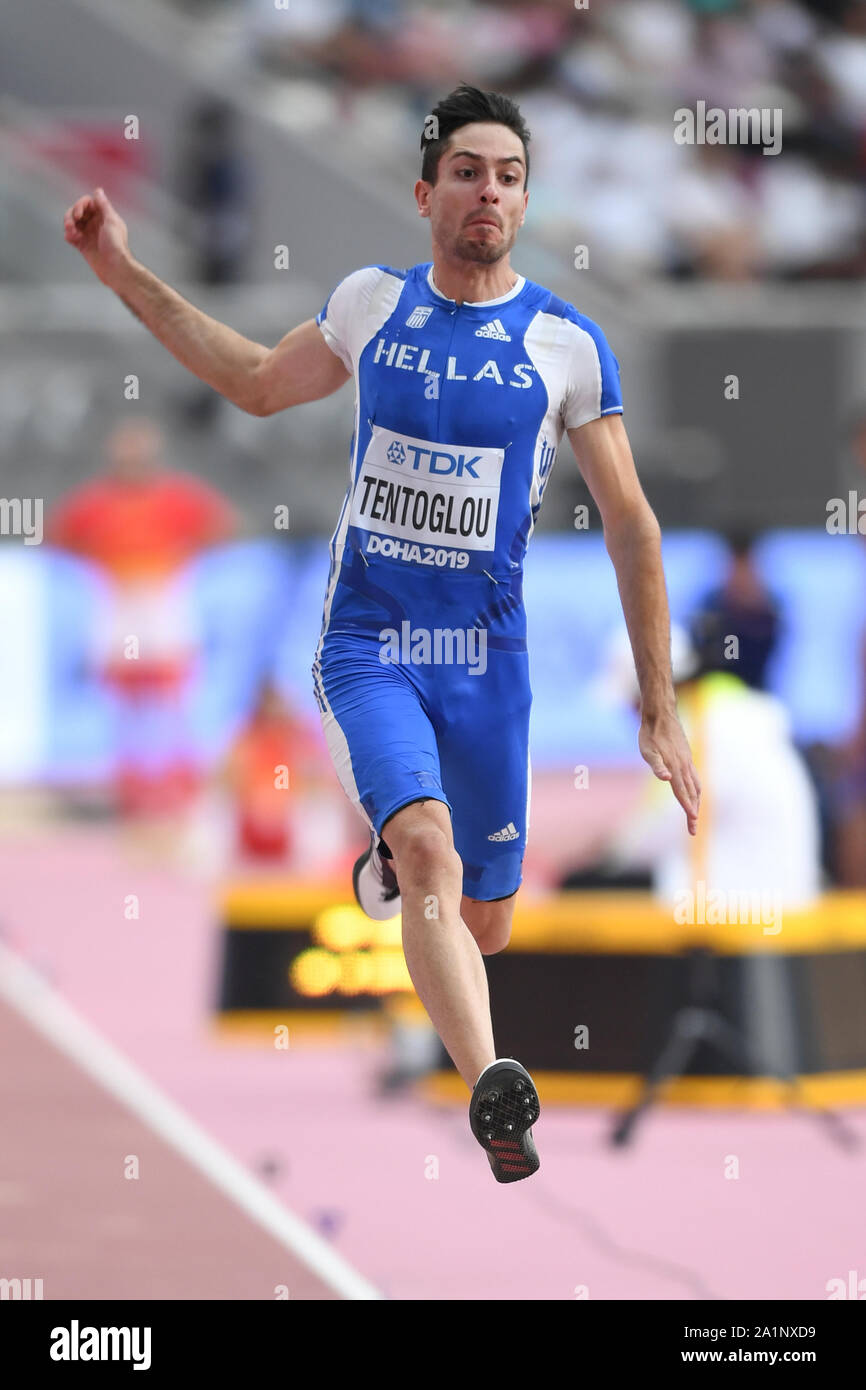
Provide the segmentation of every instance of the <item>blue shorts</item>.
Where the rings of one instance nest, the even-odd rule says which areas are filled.
[[[327,637],[316,668],[323,728],[339,780],[351,801],[381,838],[387,820],[403,807],[422,798],[438,799],[450,807],[455,847],[463,865],[463,894],[485,902],[509,896],[519,888],[528,830],[530,786],[529,721],[531,701],[527,651],[487,649],[473,664],[419,664],[406,660],[382,663],[382,643],[376,633]]]

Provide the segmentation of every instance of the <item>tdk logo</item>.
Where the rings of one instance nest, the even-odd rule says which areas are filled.
[[[468,458],[464,453],[454,454],[445,450],[434,450],[409,444],[408,453],[412,455],[411,468],[416,471],[421,470],[433,475],[444,476],[454,474],[457,478],[466,476],[479,480],[479,476],[474,467],[481,462],[481,454],[476,454]],[[390,464],[403,465],[407,462],[407,449],[398,441],[393,441],[385,452]],[[424,467],[423,462],[425,458],[430,460]]]

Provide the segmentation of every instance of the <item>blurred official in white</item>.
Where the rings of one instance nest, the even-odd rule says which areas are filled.
[[[608,867],[646,866],[652,871],[655,894],[664,902],[675,905],[692,892],[697,906],[722,903],[721,912],[748,901],[763,909],[762,921],[771,931],[779,926],[768,921],[769,910],[808,908],[821,892],[820,836],[817,798],[805,764],[795,746],[786,707],[773,695],[752,689],[736,675],[736,661],[729,672],[703,671],[700,658],[684,629],[672,628],[672,664],[679,714],[690,743],[703,790],[698,836],[689,838],[657,779],[649,775],[640,802],[609,848]],[[627,634],[624,629],[612,639],[603,687],[607,694],[637,705],[638,688]],[[730,920],[730,916],[707,917],[702,920]]]

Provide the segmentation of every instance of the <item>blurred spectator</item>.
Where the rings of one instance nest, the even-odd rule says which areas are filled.
[[[254,45],[261,63],[268,71],[285,76],[300,75],[311,71],[358,88],[388,80],[394,66],[394,45],[401,31],[404,0],[295,0],[285,9],[276,9],[271,0],[249,0]]]
[[[807,10],[793,0],[751,0],[749,21],[755,33],[777,60],[796,54],[806,56],[818,33],[816,22]]]
[[[754,565],[753,556],[756,537],[751,531],[742,528],[727,535],[732,557],[731,568],[722,585],[706,595],[692,620],[691,638],[698,651],[704,670],[732,671],[753,689],[764,689],[766,682],[766,667],[778,641],[780,626],[780,613],[777,601],[768,591]],[[736,638],[736,648],[730,649],[730,638]]]
[[[774,911],[805,908],[815,900],[821,889],[820,836],[816,796],[808,772],[792,741],[787,713],[776,697],[751,689],[735,674],[704,669],[686,634],[675,626],[672,636],[672,663],[679,715],[687,734],[703,790],[697,837],[689,837],[684,816],[669,787],[647,772],[645,797],[610,847],[607,865],[612,868],[650,867],[657,897],[672,905],[703,881],[706,902],[713,891],[729,903],[746,897]],[[626,633],[617,638],[610,658],[611,678],[636,707],[639,694]]]
[[[742,178],[739,158],[735,150],[725,145],[698,145],[688,161],[679,163],[671,185],[666,219],[671,239],[670,269],[678,274],[736,281],[752,279],[759,273],[763,263],[754,197]]]
[[[95,665],[115,696],[118,713],[117,792],[119,808],[125,813],[172,810],[185,805],[197,784],[182,703],[198,648],[190,598],[182,573],[188,562],[205,547],[229,540],[238,525],[232,509],[216,491],[198,479],[167,470],[161,462],[162,436],[153,421],[140,418],[117,427],[106,440],[107,476],[88,482],[60,502],[48,519],[45,536],[52,544],[89,560],[99,568],[110,585],[109,608],[96,634]]]
[[[862,274],[866,267],[866,243],[863,193],[843,177],[835,156],[825,159],[823,169],[790,153],[782,161],[772,160],[773,168],[765,172],[760,188],[760,223],[763,267],[766,273],[793,278],[839,278]]]
[[[760,98],[773,73],[773,57],[767,46],[762,44],[748,20],[746,8],[737,4],[711,7],[692,4],[692,9],[701,10],[694,30],[692,50],[676,77],[681,103],[693,106],[699,100],[705,101],[707,106],[727,109],[766,104]]]
[[[177,172],[178,200],[187,210],[180,233],[189,248],[191,276],[200,282],[212,285],[232,284],[240,279],[252,236],[252,190],[249,163],[238,143],[236,110],[228,101],[207,99],[194,107],[187,117],[186,147]]]
[[[321,781],[325,762],[321,740],[312,724],[293,712],[277,687],[265,681],[248,721],[233,743],[227,762],[227,782],[233,797],[236,813],[236,850],[242,858],[285,863],[293,857],[298,838],[296,820],[302,814],[306,793]]]
[[[861,0],[850,0],[839,15],[839,29],[826,31],[817,46],[818,60],[836,93],[836,111],[843,120],[862,135],[866,129],[866,7]]]

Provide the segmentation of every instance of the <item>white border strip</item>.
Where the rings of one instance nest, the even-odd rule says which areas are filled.
[[[66,1057],[73,1061],[170,1145],[277,1241],[304,1262],[312,1272],[349,1300],[378,1300],[384,1297],[296,1215],[286,1208],[241,1164],[90,1025],[22,959],[0,941],[0,996]]]

